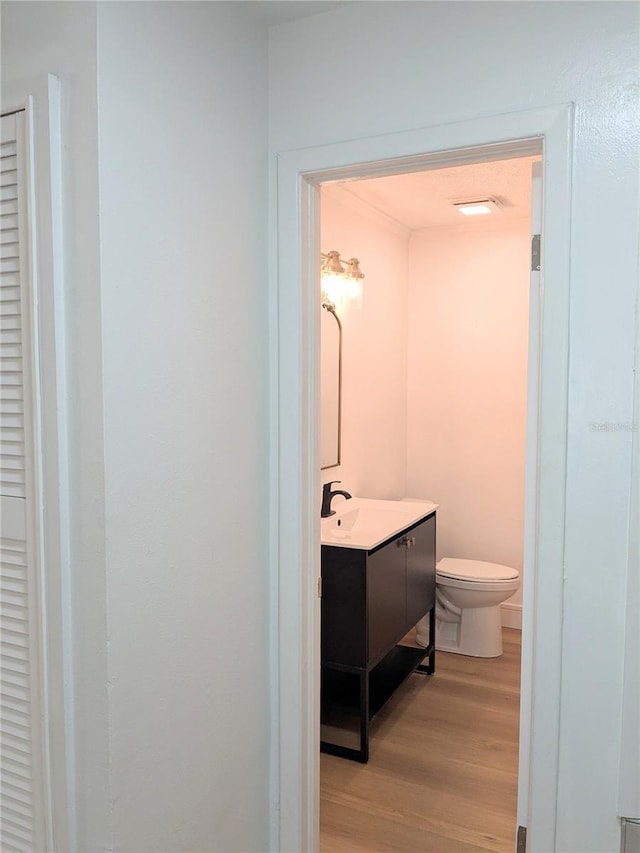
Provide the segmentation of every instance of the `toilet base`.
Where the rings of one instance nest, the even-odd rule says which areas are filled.
[[[429,629],[429,617],[424,617],[417,623],[415,640],[417,645],[423,648],[427,648],[430,642]]]
[[[500,605],[477,608],[464,608],[460,620],[453,622],[440,620],[436,620],[436,650],[476,657],[497,657],[503,655],[502,628]]]

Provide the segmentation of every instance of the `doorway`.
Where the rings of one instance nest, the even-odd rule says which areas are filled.
[[[274,596],[277,601],[277,735],[274,746],[279,817],[276,845],[283,849],[316,850],[318,841],[319,607],[317,579],[319,575],[319,451],[314,428],[319,412],[319,319],[317,310],[319,238],[317,185],[325,181],[431,169],[451,165],[542,154],[546,192],[543,205],[545,227],[545,303],[541,320],[540,393],[536,415],[539,443],[533,464],[537,470],[537,493],[531,502],[534,513],[535,588],[525,589],[523,672],[529,672],[534,690],[523,690],[522,734],[529,740],[521,764],[519,823],[524,820],[537,846],[552,849],[555,835],[555,795],[559,714],[560,656],[562,613],[562,571],[566,418],[567,284],[569,205],[569,149],[570,109],[564,107],[491,118],[281,154],[278,175],[278,273],[275,279],[278,309],[275,323],[274,372],[279,394],[272,449],[274,466],[272,505],[276,507],[273,530]],[[533,691],[536,703],[528,702]]]
[[[323,445],[339,428],[336,412],[327,407],[325,364],[333,342],[322,328],[322,482],[336,481],[353,496],[387,500],[433,500],[437,505],[437,555],[482,560],[516,569],[523,579],[528,329],[532,325],[530,407],[535,410],[538,343],[538,271],[530,274],[532,170],[540,158],[521,157],[321,185],[321,248],[325,255],[339,248],[341,258],[358,257],[364,281],[322,275],[323,295],[330,285],[343,328],[342,407],[339,465]],[[390,849],[443,849],[493,838],[494,849],[512,850],[515,837],[521,609],[521,589],[501,606],[506,654],[496,658],[497,649],[470,650],[481,657],[439,654],[434,681],[416,673],[373,718],[368,766],[348,766],[343,759],[321,758],[321,849],[375,849],[383,837]],[[322,713],[321,739],[345,741],[348,729],[331,732]],[[337,605],[335,587],[325,585],[323,617]],[[399,644],[402,651],[418,645],[412,631]],[[337,497],[334,508],[348,513],[353,502]],[[462,201],[484,200],[488,202],[469,209]]]

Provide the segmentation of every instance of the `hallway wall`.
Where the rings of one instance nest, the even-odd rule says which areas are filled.
[[[270,730],[268,589],[268,421],[266,243],[266,34],[247,3],[133,3],[102,3],[99,8],[98,89],[100,109],[101,251],[105,450],[113,815],[115,851],[255,851],[268,849],[270,817]]]
[[[639,29],[636,3],[358,2],[318,17],[275,27],[270,31],[270,142],[272,159],[282,152],[559,104],[574,104],[571,246],[570,367],[566,501],[564,570],[562,676],[557,822],[545,828],[553,834],[557,849],[595,853],[619,848],[618,796],[624,645],[623,611],[627,587],[629,527],[639,524],[629,511],[632,440],[632,401],[637,284],[639,181],[638,71]],[[595,617],[606,643],[593,644]],[[598,424],[622,425],[620,429],[598,429]]]
[[[33,81],[50,72],[61,76],[62,90],[64,267],[68,403],[71,552],[68,570],[72,597],[68,634],[75,712],[67,717],[67,755],[76,780],[68,792],[78,851],[266,851],[275,808],[271,798],[269,661],[267,207],[267,43],[265,26],[248,3],[62,2],[2,2],[2,105],[33,92]]]

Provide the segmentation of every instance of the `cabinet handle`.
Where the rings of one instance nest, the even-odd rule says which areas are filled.
[[[397,547],[408,547],[408,541],[406,537],[404,537],[397,540]]]
[[[415,546],[416,542],[416,537],[414,536],[415,537],[411,537],[408,539],[407,546],[409,548]]]

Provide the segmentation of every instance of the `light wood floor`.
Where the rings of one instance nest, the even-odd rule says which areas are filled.
[[[372,726],[369,763],[365,765],[325,754],[321,756],[321,853],[392,851],[432,853],[470,853],[475,850],[513,853],[515,847],[520,665],[520,631],[503,628],[504,652],[501,658],[483,659],[437,652],[435,676],[412,675],[379,714]]]

